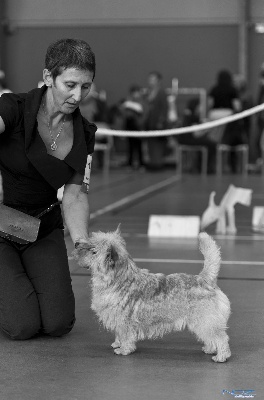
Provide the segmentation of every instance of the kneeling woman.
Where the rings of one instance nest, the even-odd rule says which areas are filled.
[[[57,202],[57,190],[64,185],[62,205],[65,220],[73,242],[85,242],[88,237],[88,226],[89,212],[88,195],[90,166],[94,145],[96,126],[83,118],[79,110],[79,104],[89,93],[95,74],[95,57],[89,45],[82,40],[62,39],[50,45],[46,53],[45,66],[43,73],[44,86],[24,94],[7,93],[0,97],[0,165],[3,183],[3,204],[29,215],[35,216],[48,210],[51,205]],[[60,205],[56,205],[42,216],[37,240],[29,244],[20,244],[0,236],[0,326],[3,332],[13,339],[28,339],[39,333],[43,333],[54,336],[60,336],[71,331],[75,321],[75,306],[63,229],[63,222]]]

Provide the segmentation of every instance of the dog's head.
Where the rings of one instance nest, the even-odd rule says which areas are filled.
[[[113,274],[121,266],[123,262],[128,256],[125,242],[121,235],[120,228],[118,225],[117,230],[112,232],[93,232],[86,243],[81,243],[73,252],[74,258],[78,260],[78,264],[82,267],[90,269],[93,274],[100,273],[105,275],[110,273]]]

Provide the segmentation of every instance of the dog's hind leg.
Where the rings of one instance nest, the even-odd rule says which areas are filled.
[[[203,351],[208,354],[212,354],[216,353],[216,355],[212,357],[212,360],[216,362],[225,362],[231,356],[231,352],[228,344],[229,338],[225,331],[225,329],[218,326],[209,325],[203,324],[197,325],[188,325],[189,329],[196,334],[199,340],[201,340],[206,345],[203,347]]]
[[[229,344],[228,345],[229,338],[225,330],[223,330],[219,328],[215,330],[211,337],[207,336],[206,340],[204,337],[203,341],[205,342],[205,346],[203,347],[203,351],[207,354],[211,354],[216,353],[216,355],[212,357],[212,360],[216,362],[225,362],[231,355]]]
[[[229,338],[225,331],[220,331],[220,329],[218,333],[217,331],[214,338],[214,343],[216,347],[217,351],[216,355],[212,357],[212,360],[216,362],[224,362],[231,356],[231,352],[228,344]]]

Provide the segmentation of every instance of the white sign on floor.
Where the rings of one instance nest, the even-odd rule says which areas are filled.
[[[259,206],[255,206],[256,207],[253,207],[252,223],[252,227],[254,231],[258,232],[264,232],[264,207]]]
[[[170,238],[177,237],[197,237],[199,233],[200,229],[200,216],[187,216],[155,215],[151,215],[149,219],[148,232],[148,237],[166,237]]]

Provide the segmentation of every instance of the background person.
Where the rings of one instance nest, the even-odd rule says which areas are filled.
[[[180,144],[192,146],[203,146],[207,148],[208,152],[208,173],[211,174],[215,173],[216,155],[216,142],[211,139],[207,132],[201,131],[192,132],[178,135],[176,137],[177,142]],[[182,127],[194,125],[201,123],[200,110],[200,102],[199,98],[193,98],[188,101],[186,108],[184,109]],[[200,169],[200,158],[194,165],[192,172],[198,172]]]
[[[137,85],[132,85],[129,90],[129,94],[127,98],[122,105],[122,107],[124,118],[124,129],[130,131],[139,131],[143,129],[144,117],[144,109],[142,97],[142,93],[141,88]],[[128,159],[126,165],[132,168],[139,169],[143,169],[145,164],[143,159],[142,144],[142,139],[138,138],[130,137],[128,139]]]
[[[256,150],[257,164],[262,165],[263,162],[262,157],[262,146],[264,149],[264,111],[262,111],[257,114],[257,131],[256,146]],[[257,105],[264,103],[264,62],[261,66],[260,71],[259,83],[258,90],[257,101]]]
[[[220,70],[217,76],[217,81],[208,94],[209,119],[211,119],[212,113],[218,113],[221,118],[241,111],[242,107],[238,91],[234,84],[232,74],[227,70]],[[231,146],[241,145],[245,143],[245,133],[244,135],[241,119],[227,124],[222,138],[221,143]],[[226,167],[233,172],[236,172],[237,167],[236,152],[231,151],[228,155],[228,162]]]
[[[108,123],[108,108],[106,98],[106,92],[103,90],[98,91],[94,82],[88,95],[81,101],[80,106],[80,110],[82,115],[88,120],[92,122],[96,123],[97,127],[109,128]],[[93,158],[93,167],[97,166],[102,170],[104,163],[104,156],[103,151],[96,151]],[[96,135],[96,143],[105,144],[109,141],[109,137],[102,135]]]
[[[147,107],[145,125],[145,129],[149,131],[154,130],[161,130],[166,129],[167,125],[168,109],[168,105],[167,96],[165,91],[162,87],[162,76],[159,72],[155,71],[148,74],[148,88],[146,98]],[[147,165],[148,169],[154,170],[158,170],[164,167],[164,163],[163,159],[165,154],[167,139],[166,137],[152,137],[147,140],[148,146],[149,164]]]
[[[11,90],[7,88],[7,86],[5,78],[5,74],[3,70],[0,70],[0,96],[1,98],[2,94],[7,93],[9,93],[13,92]]]
[[[233,77],[235,87],[237,90],[238,95],[241,105],[241,112],[249,109],[253,107],[254,103],[253,102],[253,98],[250,92],[249,92],[247,83],[245,79],[242,75],[237,74]],[[244,135],[243,139],[246,143],[250,144],[252,125],[252,118],[249,116],[242,119],[241,120],[241,127]]]

